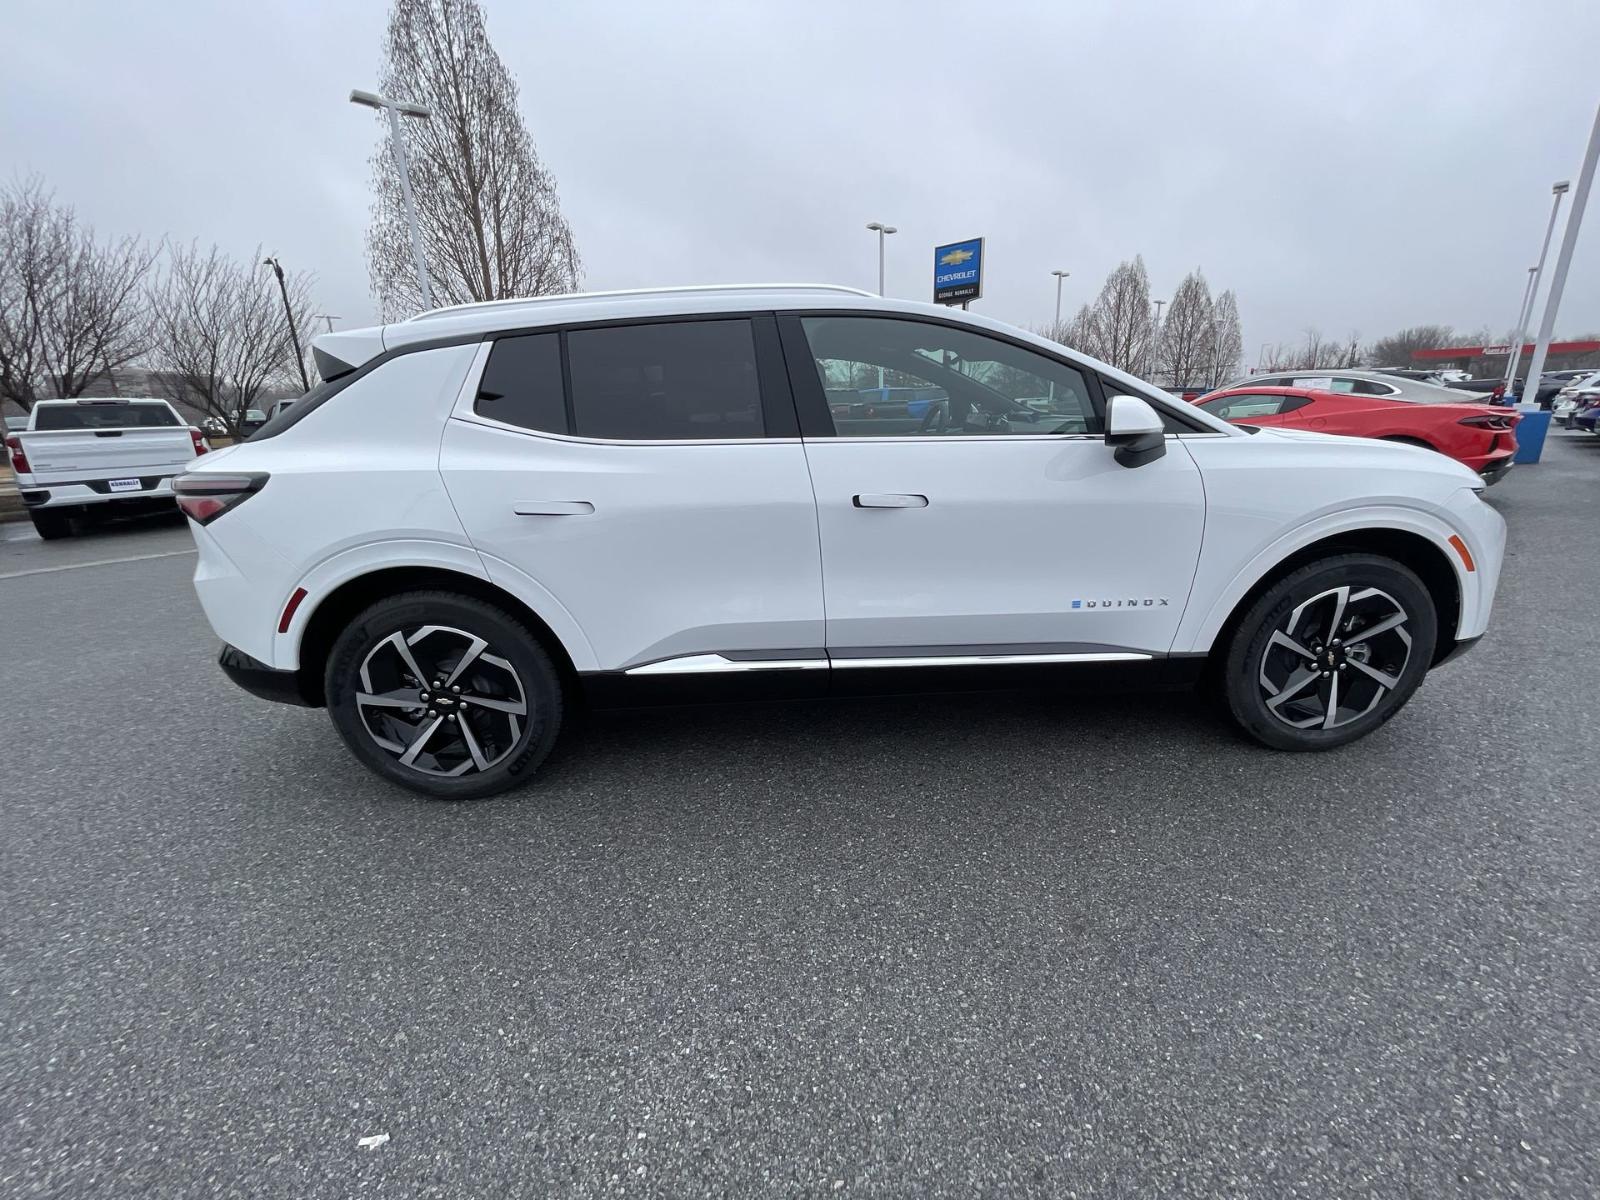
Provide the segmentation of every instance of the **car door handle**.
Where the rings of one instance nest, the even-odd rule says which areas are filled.
[[[555,516],[566,515],[585,515],[594,513],[594,504],[586,501],[568,501],[536,500],[515,503],[513,510],[515,514],[528,516],[539,515]]]
[[[858,494],[853,497],[853,505],[858,508],[889,508],[898,509],[927,507],[929,503],[928,496],[917,494]]]

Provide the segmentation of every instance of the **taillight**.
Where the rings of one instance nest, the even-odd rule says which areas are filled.
[[[240,504],[263,487],[270,477],[265,473],[245,474],[216,474],[198,473],[178,476],[172,481],[178,507],[190,518],[200,525],[208,524]]]
[[[208,452],[209,448],[205,440],[202,430],[191,426],[189,430],[195,455],[198,456]]]
[[[5,445],[10,454],[12,470],[17,473],[32,473],[19,437],[15,435],[10,435],[5,438]]]
[[[1502,414],[1479,414],[1461,418],[1457,423],[1461,425],[1501,431],[1509,430],[1512,426],[1512,420]]]

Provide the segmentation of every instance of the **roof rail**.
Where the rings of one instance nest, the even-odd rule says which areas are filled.
[[[526,306],[554,302],[627,297],[669,296],[685,294],[724,292],[825,292],[871,297],[875,293],[842,285],[808,283],[778,284],[737,284],[693,285],[663,288],[647,288],[569,293],[474,302],[431,309],[415,315],[408,321],[417,321],[505,307]]]

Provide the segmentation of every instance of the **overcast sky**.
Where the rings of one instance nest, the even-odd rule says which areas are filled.
[[[1296,341],[1307,327],[1369,339],[1408,324],[1509,327],[1548,215],[1550,182],[1576,176],[1599,95],[1600,3],[1117,3],[761,2],[730,4],[484,0],[491,36],[522,88],[522,111],[577,237],[589,289],[750,280],[813,280],[876,287],[876,243],[865,222],[890,222],[888,291],[926,299],[935,243],[985,235],[989,260],[981,312],[1026,325],[1051,319],[1057,266],[1067,270],[1064,311],[1090,298],[1117,261],[1142,252],[1157,296],[1169,296],[1185,271],[1202,266],[1214,290],[1237,289],[1249,360],[1263,341]],[[101,231],[216,242],[242,256],[257,246],[317,275],[318,302],[347,326],[375,320],[363,253],[377,118],[345,101],[350,88],[375,86],[386,6],[381,0],[165,0],[152,4],[6,0],[8,47],[0,84],[0,165],[41,175]],[[1600,213],[1592,212],[1574,264],[1557,332],[1600,331]]]

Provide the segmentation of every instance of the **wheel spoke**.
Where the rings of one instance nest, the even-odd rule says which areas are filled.
[[[445,680],[443,685],[448,687],[453,684],[466,668],[470,666],[487,647],[487,643],[484,639],[473,636],[468,649]]]
[[[490,764],[483,753],[467,719],[464,713],[459,716],[457,724],[472,761],[479,771],[487,770]]]
[[[435,717],[432,721],[412,743],[400,758],[401,764],[408,766],[414,765],[416,759],[432,736],[444,722],[444,717]]]
[[[1351,658],[1347,660],[1349,666],[1365,674],[1375,680],[1385,689],[1393,690],[1399,684],[1399,676],[1392,675],[1373,667],[1367,663]]]
[[[1338,636],[1338,630],[1339,624],[1343,617],[1350,595],[1350,586],[1343,586],[1334,590],[1333,594],[1336,598],[1334,610],[1325,642],[1331,644]]]
[[[463,695],[459,697],[461,704],[470,705],[516,715],[525,715],[527,711],[527,705],[520,701],[507,700],[471,695]]]
[[[1326,703],[1326,712],[1321,728],[1328,729],[1333,728],[1337,719],[1339,690],[1338,683],[1339,676],[1334,674],[1329,677],[1329,693]]]
[[[1268,648],[1279,646],[1285,647],[1306,660],[1314,660],[1314,656],[1311,651],[1282,631],[1274,631],[1268,643]]]
[[[427,675],[418,664],[404,636],[403,631],[397,631],[386,639],[384,644],[392,644],[414,678],[421,684],[425,684],[427,680]]]
[[[377,694],[361,692],[356,694],[356,704],[372,707],[407,709],[427,707],[420,699],[421,694],[420,689],[400,689],[395,691]]]
[[[1365,629],[1360,631],[1346,638],[1344,643],[1348,646],[1358,645],[1375,636],[1396,628],[1405,623],[1408,618],[1406,613],[1399,612]]]
[[[1268,701],[1268,707],[1276,712],[1280,706],[1300,693],[1319,677],[1319,671],[1303,668],[1289,679],[1280,691]]]

